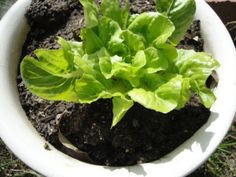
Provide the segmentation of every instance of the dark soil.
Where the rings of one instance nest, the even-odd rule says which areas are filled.
[[[112,109],[111,100],[101,100],[89,105],[87,104],[77,104],[61,102],[46,101],[30,93],[25,87],[20,75],[17,78],[21,104],[31,122],[41,135],[57,148],[68,153],[58,139],[59,123],[61,119],[60,127],[63,134],[76,146],[88,153],[89,157],[98,164],[115,166],[128,165],[152,161],[157,159],[170,152],[192,136],[208,119],[210,111],[200,104],[198,98],[193,95],[190,101],[184,108],[179,111],[173,111],[168,114],[163,114],[148,110],[137,104],[132,108],[118,125],[112,129],[110,129],[112,118]],[[56,36],[61,36],[69,40],[79,40],[80,29],[84,26],[83,13],[78,0],[33,0],[26,15],[31,28],[23,48],[22,54],[22,58],[28,54],[33,55],[33,51],[38,48],[58,48],[56,41]],[[178,47],[203,51],[203,41],[200,34],[200,21],[195,21],[187,33],[184,39]],[[137,13],[154,10],[154,1],[132,0],[131,13]]]

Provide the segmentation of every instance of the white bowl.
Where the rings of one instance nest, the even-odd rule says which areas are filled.
[[[17,67],[23,43],[27,33],[28,27],[24,15],[31,0],[18,0],[5,15],[0,23],[0,118],[0,136],[9,148],[24,162],[29,166],[45,176],[54,177],[96,176],[109,177],[139,177],[143,176],[148,177],[174,177],[185,176],[194,170],[206,160],[217,147],[227,132],[232,122],[236,108],[236,52],[232,41],[226,29],[218,17],[210,7],[202,0],[197,0],[197,9],[196,18],[201,20],[202,32],[205,42],[205,50],[214,56],[222,64],[218,71],[219,79],[219,84],[215,92],[217,100],[211,109],[212,113],[208,122],[188,140],[174,151],[159,160],[149,163],[127,167],[118,168],[98,166],[85,163],[72,158],[51,147],[51,151],[45,150],[44,145],[46,141],[39,135],[28,120],[20,104],[16,85]]]

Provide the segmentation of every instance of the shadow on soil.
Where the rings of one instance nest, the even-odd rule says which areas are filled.
[[[186,142],[179,146],[176,150],[157,161],[153,162],[155,164],[165,163],[173,160],[177,154],[184,150],[188,150],[192,151],[192,148],[193,144],[198,146],[199,145],[201,149],[202,153],[204,153],[208,147],[210,142],[214,135],[214,133],[207,130],[218,117],[219,116],[218,113],[212,112],[211,115],[211,119],[209,119],[207,123],[200,129],[203,130],[203,133],[199,134],[201,133],[198,131],[194,134],[194,137],[192,137]],[[144,165],[137,165],[129,167],[129,173],[132,173],[138,175],[136,176],[141,176],[145,177],[147,174],[147,172],[143,166]],[[113,171],[118,168],[110,169],[110,168],[108,169]],[[109,168],[105,167],[103,168],[107,169]]]

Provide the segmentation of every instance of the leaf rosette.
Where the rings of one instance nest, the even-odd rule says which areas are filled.
[[[100,7],[92,0],[79,0],[84,8],[85,20],[86,26],[81,32],[81,42],[72,41],[68,41],[62,38],[57,39],[62,48],[54,50],[39,49],[35,51],[36,59],[26,55],[21,64],[21,71],[22,77],[28,89],[33,93],[47,100],[62,100],[70,102],[87,103],[91,103],[101,99],[112,99],[113,105],[113,121],[112,126],[115,126],[124,116],[127,111],[133,106],[134,102],[138,103],[149,109],[164,113],[184,107],[192,92],[198,94],[203,104],[208,108],[213,104],[216,98],[210,89],[207,88],[205,84],[207,79],[211,74],[220,64],[209,55],[203,52],[198,53],[191,50],[177,50],[175,46],[183,36],[193,18],[195,11],[195,2],[191,0],[182,1],[178,0],[167,1],[157,0],[157,12],[145,12],[141,14],[129,14],[129,2],[121,6],[118,0],[102,0]]]

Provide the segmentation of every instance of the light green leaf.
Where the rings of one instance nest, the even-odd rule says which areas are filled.
[[[113,116],[112,127],[114,127],[121,120],[129,109],[133,106],[133,101],[128,99],[124,97],[114,97],[112,101],[113,103]]]
[[[201,88],[198,94],[199,94],[201,100],[203,104],[206,108],[210,108],[215,101],[216,99],[216,97],[213,92],[209,89],[204,87],[205,88]]]
[[[176,105],[171,102],[164,100],[163,100],[155,95],[153,92],[144,90],[145,89],[138,88],[140,89],[134,89],[127,94],[131,97],[131,99],[145,107],[145,108],[157,111],[158,112],[166,113],[174,109]]]
[[[177,49],[173,46],[169,44],[161,44],[156,47],[158,52],[159,58],[162,60],[159,62],[163,63],[164,61],[168,63],[168,68],[169,72],[173,72],[174,68],[175,70],[175,65],[178,55]]]
[[[77,95],[74,91],[74,81],[82,76],[83,72],[79,69],[73,71],[68,62],[69,61],[65,59],[63,49],[55,50],[46,50],[40,49],[35,52],[36,56],[38,57],[39,61],[31,57],[26,56],[21,63],[21,74],[24,81],[28,89],[33,93],[45,99],[52,100],[60,100],[76,102],[78,101]]]
[[[64,53],[69,51],[71,54],[69,55],[82,56],[84,55],[84,52],[82,46],[82,42],[74,41],[70,41],[66,40],[61,37],[58,37],[58,42],[61,46],[62,50],[63,48]],[[71,58],[75,57],[73,56],[69,57]]]
[[[99,20],[98,31],[98,35],[99,37],[102,41],[104,46],[108,46],[106,45],[108,44],[110,40],[114,40],[115,36],[117,38],[121,33],[122,32],[120,27],[118,23],[111,19],[106,17],[101,17]]]
[[[177,75],[175,74],[163,72],[158,72],[156,73],[149,74],[144,74],[141,79],[141,87],[145,89],[146,90],[152,91],[154,92],[156,90],[162,85],[168,82]]]
[[[192,80],[191,84],[191,88],[193,91],[199,95],[201,101],[206,108],[210,108],[214,102],[215,102],[216,98],[214,94],[210,89],[206,88],[205,84],[200,83],[196,81]]]
[[[77,96],[79,99],[80,103],[91,103],[101,98],[103,98],[110,97],[105,93],[105,89],[103,85],[94,77],[90,75],[86,74],[84,74],[81,78],[76,80],[75,83],[75,89]]]
[[[84,9],[84,14],[85,18],[86,28],[92,28],[98,25],[98,9],[96,3],[95,4],[94,0],[79,0],[82,5],[83,5]]]
[[[179,50],[178,53],[178,58],[176,62],[176,66],[178,70],[179,74],[183,75],[185,77],[190,79],[190,81],[191,89],[200,96],[201,100],[206,107],[209,108],[214,102],[216,98],[215,97],[211,90],[209,90],[206,86],[206,81],[213,71],[219,67],[219,63],[209,55],[203,52],[195,52],[192,50]]]
[[[177,108],[175,109],[180,109],[184,107],[189,100],[191,95],[190,87],[191,89],[190,83],[190,79],[188,78],[184,78],[182,82],[182,86],[179,99]]]
[[[123,39],[123,43],[132,51],[130,52],[134,52],[135,53],[140,50],[144,50],[145,48],[145,42],[146,42],[144,37],[141,35],[136,34],[128,30],[126,30],[122,32],[121,37]]]
[[[157,11],[162,12],[160,13],[165,13],[173,23],[175,26],[175,30],[170,39],[174,44],[178,44],[179,42],[183,37],[185,33],[189,27],[194,17],[195,11],[196,11],[196,7],[195,0],[156,0],[156,5]]]
[[[200,83],[205,83],[207,79],[211,74],[213,70],[217,69],[219,67],[219,63],[208,54],[204,52],[195,52],[192,50],[178,50],[178,57],[176,61],[176,65],[178,69],[179,74],[183,75],[184,77],[188,77],[192,79],[193,80],[195,80]]]
[[[145,67],[146,72],[150,74],[165,70],[168,68],[168,59],[167,59],[161,55],[161,51],[159,52],[156,48],[152,47],[150,47],[145,50],[145,54],[147,59],[147,63]]]
[[[125,6],[123,7],[120,6],[120,4],[119,0],[102,0],[101,6],[101,10],[104,16],[107,17],[108,17],[117,22],[121,27],[121,28],[125,28],[126,27],[129,15],[129,4],[128,0],[125,0]]]
[[[106,79],[110,79],[111,78],[113,74],[112,70],[113,68],[112,64],[111,57],[108,52],[107,52],[105,48],[103,48],[98,52],[97,53],[97,54],[99,58],[99,65],[101,72],[104,76]]]
[[[138,70],[138,68],[132,66],[131,64],[123,62],[114,62],[113,64],[113,68],[112,72],[115,77],[121,79],[123,79],[129,81],[132,86],[135,87],[138,85],[139,85],[139,79],[140,79],[136,74]]]
[[[141,34],[147,39],[148,43],[152,43],[154,40],[156,45],[158,44],[165,43],[169,37],[170,37],[174,30],[175,29],[174,26],[170,20],[165,16],[157,12],[145,12],[135,17],[128,27],[129,30],[137,34]]]
[[[83,40],[83,46],[85,50],[86,53],[89,54],[95,53],[97,51],[104,46],[103,42],[102,41],[98,35],[95,31],[97,30],[97,27],[93,28],[83,29],[81,32],[81,36]]]
[[[138,85],[139,83],[139,77],[136,76],[136,74],[146,63],[146,59],[144,51],[141,51],[137,52],[137,53],[132,60],[132,63],[125,63],[121,57],[115,56],[111,57],[104,47],[97,53],[99,60],[99,65],[101,72],[107,80],[108,79],[109,79],[114,76],[114,77],[122,79],[129,81],[132,85]]]
[[[177,75],[177,76],[171,79],[166,83],[165,83],[155,90],[155,92],[139,88],[131,90],[128,94],[131,98],[131,99],[149,109],[151,109],[159,112],[166,113],[170,112],[178,106],[178,100],[179,100],[182,87],[182,83],[183,79],[180,75]]]
[[[58,43],[60,44],[64,54],[64,56],[71,68],[75,67],[74,65],[75,57],[82,57],[84,54],[82,46],[82,42],[71,41],[67,41],[64,39],[60,37],[58,39]],[[42,54],[45,55],[45,54],[46,53]]]
[[[137,52],[132,61],[132,65],[134,68],[134,70],[138,70],[145,66],[146,64],[146,56],[143,50],[139,50],[141,51]]]
[[[169,111],[175,109],[178,105],[181,95],[181,91],[185,91],[182,88],[183,79],[181,75],[176,75],[176,76],[172,78],[168,81],[162,85],[157,89],[156,88],[155,94],[160,98],[167,101],[165,102],[169,104],[169,109],[168,113]],[[170,109],[171,108],[173,109]]]

